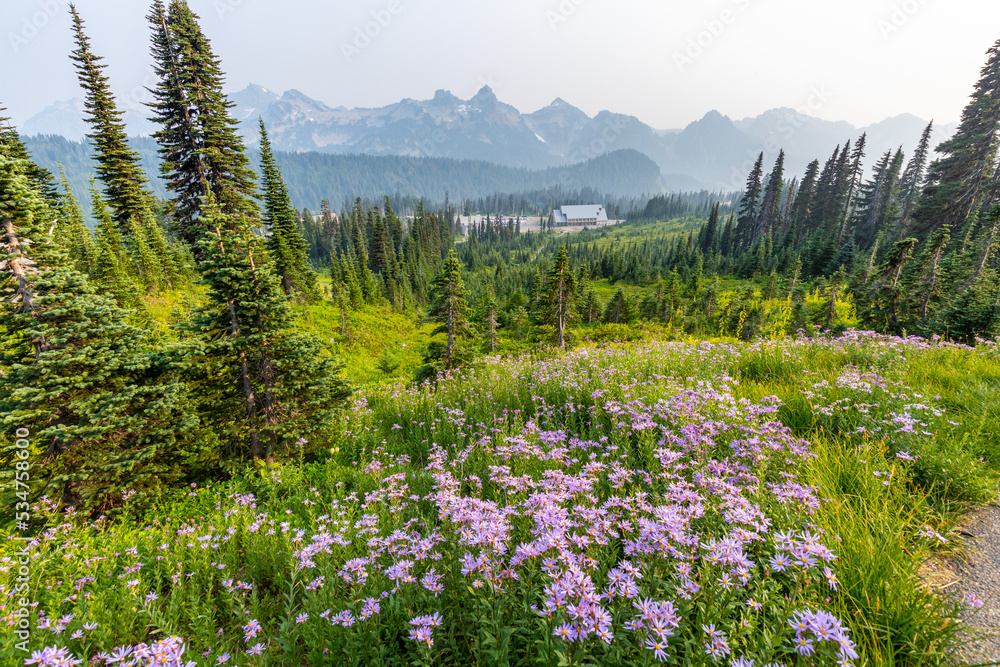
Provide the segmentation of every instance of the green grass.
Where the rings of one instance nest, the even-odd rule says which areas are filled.
[[[827,531],[838,536],[837,559],[840,582],[836,605],[839,613],[851,618],[853,634],[861,647],[858,665],[910,665],[939,664],[941,649],[958,645],[960,625],[955,620],[956,608],[921,584],[920,566],[931,554],[927,545],[913,540],[913,536],[927,523],[936,524],[946,518],[935,512],[918,490],[907,484],[906,465],[897,463],[886,466],[886,451],[875,442],[859,445],[837,438],[818,438],[819,455],[812,468],[813,478],[826,502],[819,513],[818,522]],[[887,487],[876,474],[888,467],[894,476]]]
[[[415,313],[398,311],[387,306],[366,306],[359,310],[346,312],[346,330],[342,328],[343,322],[339,308],[326,300],[319,303],[299,307],[300,323],[303,329],[317,335],[323,339],[331,352],[345,363],[345,376],[353,385],[358,386],[398,379],[411,380],[416,369],[422,365],[422,353],[430,339],[434,325],[418,321]],[[398,366],[392,374],[387,375],[378,369],[377,364],[383,355]]]

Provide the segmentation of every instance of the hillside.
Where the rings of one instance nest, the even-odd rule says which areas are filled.
[[[455,202],[503,193],[516,193],[557,189],[570,193],[586,190],[628,196],[662,193],[666,186],[655,163],[635,150],[620,150],[565,167],[536,170],[503,166],[482,161],[441,158],[363,155],[336,155],[313,152],[294,153],[278,152],[276,156],[296,207],[318,210],[323,199],[329,199],[337,207],[347,198],[362,197],[372,199],[394,193],[428,198],[432,201],[444,201],[446,194]],[[57,174],[60,162],[74,191],[89,215],[91,205],[87,193],[94,170],[87,144],[57,136],[34,136],[21,138],[38,164]],[[151,180],[156,196],[167,197],[167,192],[159,173],[159,160],[155,141],[147,136],[129,140]],[[251,148],[247,153],[255,169],[259,162],[259,152]]]

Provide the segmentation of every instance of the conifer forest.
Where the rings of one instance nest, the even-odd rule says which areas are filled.
[[[132,138],[91,18],[71,3],[63,64],[79,80],[87,140],[22,135],[0,109],[0,316],[0,662],[4,665],[254,666],[293,665],[687,666],[999,664],[1000,590],[971,589],[969,522],[998,499],[1000,440],[1000,39],[990,46],[953,134],[935,143],[933,120],[908,146],[872,153],[866,132],[844,137],[795,174],[782,151],[757,153],[742,188],[670,190],[630,176],[658,166],[631,149],[538,170],[465,160],[285,151],[263,115],[253,117],[252,143],[234,115],[224,63],[189,0],[152,0],[145,20],[152,71],[146,114],[156,129],[149,137]],[[598,204],[610,220],[562,227],[554,209]]]

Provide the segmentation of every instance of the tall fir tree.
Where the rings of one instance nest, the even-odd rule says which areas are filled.
[[[569,259],[567,247],[564,243],[560,249],[551,268],[548,273],[540,305],[540,321],[554,328],[553,343],[561,349],[565,347],[567,329],[575,318],[575,302],[577,287],[575,278]]]
[[[741,249],[750,246],[753,242],[753,232],[759,213],[759,207],[762,185],[762,173],[763,151],[758,156],[748,176],[746,184],[738,206],[734,240],[733,245],[735,249]]]
[[[30,181],[28,162],[0,148],[0,292],[8,297],[0,303],[0,364],[5,380],[0,385],[0,430],[10,436],[18,429],[29,430],[29,454],[38,470],[36,492],[92,511],[119,500],[125,488],[140,489],[174,481],[183,475],[196,447],[189,436],[198,420],[190,413],[185,389],[147,345],[148,333],[127,323],[127,313],[97,291],[80,272],[73,269],[63,247],[48,236],[57,213],[48,207],[40,189]]]
[[[719,233],[719,202],[716,202],[710,209],[709,217],[704,229],[704,234],[700,246],[704,253],[708,253],[716,244]]]
[[[93,237],[85,222],[83,210],[71,188],[64,170],[60,163],[60,182],[62,190],[59,200],[58,208],[60,220],[58,226],[62,244],[67,250],[71,259],[77,270],[89,276],[94,269],[96,254],[96,249]]]
[[[900,189],[901,204],[900,209],[898,227],[900,235],[905,235],[909,228],[910,217],[922,191],[929,150],[930,137],[934,121],[930,121],[923,131],[916,149],[908,162],[901,178]]]
[[[928,171],[922,196],[913,212],[915,234],[920,234],[943,225],[949,225],[954,233],[964,232],[966,222],[974,213],[987,211],[998,195],[995,186],[997,153],[1000,142],[1000,39],[987,52],[987,61],[982,69],[969,103],[963,111],[959,127],[953,136],[938,146],[937,151],[941,156],[932,163]]]
[[[901,311],[905,298],[900,279],[918,241],[915,237],[909,237],[895,243],[889,251],[883,264],[874,271],[868,289],[867,301],[870,308],[862,314],[862,321],[868,326],[874,326],[879,332],[900,333],[903,325],[901,321]]]
[[[950,239],[950,228],[946,225],[937,228],[923,243],[921,250],[910,265],[909,275],[903,275],[903,288],[906,293],[909,307],[908,320],[919,323],[919,328],[925,332],[933,311],[937,310],[942,292],[942,260]]]
[[[220,63],[198,23],[198,18],[183,0],[172,0],[166,9],[161,0],[155,0],[148,18],[152,32],[152,53],[158,84],[151,90],[153,118],[162,128],[153,134],[159,143],[163,174],[173,195],[175,220],[180,236],[193,247],[197,248],[204,231],[201,216],[203,197],[210,192],[221,212],[231,221],[243,216],[254,222],[259,218],[259,209],[254,199],[256,195],[255,178],[245,153],[237,122],[230,113],[234,105],[223,92],[224,78]]]
[[[113,218],[123,236],[129,236],[129,223],[133,218],[141,220],[145,210],[149,205],[152,195],[138,155],[128,144],[123,111],[118,108],[101,58],[92,52],[90,41],[84,31],[84,23],[72,3],[69,8],[72,19],[76,48],[70,56],[75,65],[80,83],[85,92],[84,106],[86,114],[85,120],[92,128],[87,135],[95,149],[96,173],[103,186],[106,200],[112,211]]]
[[[142,307],[142,302],[139,298],[142,292],[135,280],[130,261],[126,251],[124,238],[101,194],[92,179],[90,188],[93,214],[96,220],[95,262],[92,281],[114,300],[119,307],[127,309],[138,309]]]
[[[271,267],[261,240],[252,230],[245,216],[231,217],[219,210],[210,194],[202,208],[204,219],[199,269],[209,290],[209,301],[197,311],[190,327],[197,337],[191,347],[191,362],[187,366],[201,397],[203,410],[227,440],[256,459],[271,461],[296,440],[311,432],[322,432],[329,426],[333,412],[351,392],[340,376],[341,365],[326,353],[317,338],[298,332],[294,326],[290,306]]]
[[[801,236],[806,230],[806,224],[809,218],[815,195],[819,170],[819,160],[814,160],[806,167],[791,213],[792,220],[790,229],[795,231],[787,236],[787,244],[794,248],[801,241]]]
[[[482,312],[482,327],[484,347],[491,354],[495,352],[498,338],[499,316],[499,308],[492,285],[489,285],[483,301]]]
[[[638,316],[638,312],[631,298],[625,293],[623,289],[619,288],[608,303],[602,318],[604,323],[613,324],[631,324]]]
[[[432,335],[445,334],[446,338],[444,345],[433,340],[424,356],[425,366],[417,372],[417,380],[433,378],[439,371],[449,372],[464,361],[464,355],[458,353],[460,343],[473,335],[467,294],[462,277],[461,265],[453,249],[447,257],[441,271],[433,280],[433,300],[428,309],[427,320],[438,325],[433,331]]]
[[[852,216],[852,207],[857,189],[861,185],[863,174],[863,166],[862,161],[865,157],[866,133],[862,133],[855,145],[848,162],[845,166],[846,170],[845,175],[846,193],[844,197],[844,209],[840,216],[840,226],[837,238],[838,243],[843,242],[848,223]]]
[[[784,163],[785,155],[781,149],[772,170],[769,174],[764,187],[760,209],[757,215],[755,230],[751,242],[755,242],[768,233],[772,235],[780,229],[780,211],[783,186]]]
[[[298,213],[291,203],[289,194],[272,151],[264,122],[260,118],[261,188],[264,199],[264,221],[268,233],[266,245],[284,291],[289,296],[296,296],[307,301],[319,300],[319,293],[316,283],[316,276],[309,263],[306,243],[297,225]]]

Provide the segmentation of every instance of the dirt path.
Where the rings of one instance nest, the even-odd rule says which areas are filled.
[[[969,555],[967,561],[956,563],[956,574],[961,582],[955,587],[955,595],[961,597],[962,616],[970,626],[981,630],[986,636],[974,641],[968,641],[959,657],[963,664],[1000,664],[1000,505],[992,504],[973,516],[969,525],[964,529]],[[969,595],[973,595],[984,603],[980,609],[974,609],[966,600]]]

